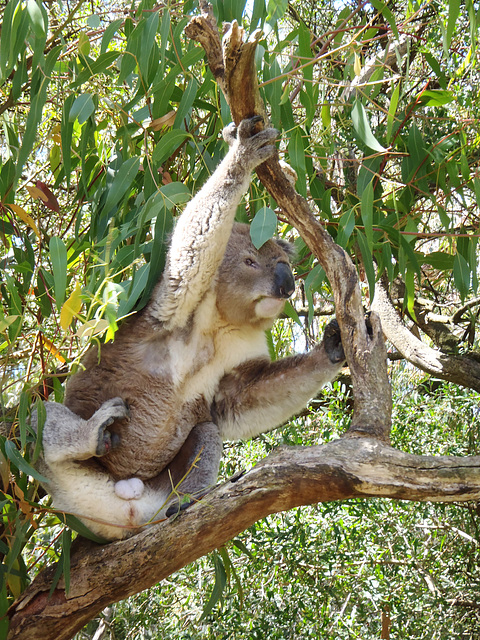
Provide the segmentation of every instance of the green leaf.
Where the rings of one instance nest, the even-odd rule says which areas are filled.
[[[83,537],[93,541],[99,544],[107,544],[109,541],[95,534],[82,522],[75,516],[71,514],[57,513],[57,516],[61,522],[65,523],[69,528],[78,533]]]
[[[432,90],[426,90],[421,93],[417,99],[419,103],[429,106],[442,106],[450,103],[455,101],[455,94],[451,91],[436,89]]]
[[[140,158],[135,156],[126,160],[121,166],[114,178],[111,186],[108,192],[105,204],[103,210],[108,216],[113,208],[122,198],[130,187],[138,172],[140,164]]]
[[[72,139],[74,126],[72,121],[70,121],[69,115],[73,103],[76,97],[72,94],[67,97],[63,106],[61,126],[61,133],[62,153],[64,173],[67,185],[68,187],[70,184],[71,163],[72,157]]]
[[[152,160],[155,164],[161,164],[171,156],[182,144],[186,139],[192,136],[184,130],[174,129],[165,134],[160,140],[153,151]]]
[[[126,300],[122,300],[118,308],[117,315],[119,319],[123,317],[132,311],[141,295],[145,291],[150,269],[150,264],[144,264],[136,271],[128,292],[128,297]]]
[[[267,8],[268,14],[266,20],[271,26],[275,28],[277,26],[277,22],[283,17],[288,7],[288,0],[268,0],[267,4]]]
[[[174,124],[174,128],[179,129],[183,126],[183,121],[187,116],[192,106],[196,96],[198,88],[198,83],[193,77],[189,82],[186,89],[183,93],[176,115]]]
[[[388,2],[384,2],[381,0],[370,0],[370,4],[386,19],[391,28],[395,38],[399,39],[399,33],[396,24],[395,18],[392,12],[388,7]]]
[[[41,120],[43,111],[47,96],[47,90],[50,80],[50,76],[53,67],[62,49],[60,45],[50,51],[45,60],[44,70],[41,75],[42,79],[34,92],[32,87],[32,91],[33,95],[25,126],[25,131],[22,140],[22,145],[19,152],[16,167],[16,181],[21,176],[22,170],[25,163],[32,150],[38,134],[38,126]],[[2,27],[2,34],[3,36],[4,27]]]
[[[361,215],[365,231],[365,235],[370,253],[372,252],[373,246],[373,211],[374,191],[372,182],[370,181],[363,191],[361,198]]]
[[[265,243],[275,235],[277,226],[277,217],[274,211],[267,207],[262,207],[255,215],[250,227],[250,235],[252,242],[256,249],[260,249]]]
[[[7,440],[5,443],[5,453],[8,458],[15,466],[18,470],[34,478],[42,483],[48,483],[48,479],[35,470],[23,457],[11,440]]]
[[[419,263],[425,263],[431,265],[435,269],[439,270],[444,271],[452,270],[454,265],[454,256],[450,254],[439,251],[435,251],[430,253],[424,254],[420,252],[416,252],[417,260],[418,258]]]
[[[71,84],[72,89],[78,87],[88,80],[92,76],[105,72],[110,65],[119,57],[120,53],[116,51],[109,51],[101,55],[81,72],[77,77],[74,83]],[[82,123],[79,118],[80,125]],[[76,119],[74,117],[72,121]]]
[[[62,557],[63,571],[65,587],[65,593],[68,594],[70,586],[70,553],[72,541],[72,538],[70,529],[63,530],[61,544],[62,542]]]
[[[152,290],[158,281],[163,270],[168,247],[169,237],[173,227],[173,219],[171,213],[167,208],[163,208],[158,214],[155,224],[154,233],[154,237],[151,254],[150,267],[147,283],[141,300],[139,304],[140,307],[147,303],[150,298]]]
[[[95,111],[95,104],[92,97],[91,93],[85,93],[78,96],[75,100],[70,110],[69,115],[69,121],[73,122],[78,119],[79,124],[83,124]]]
[[[227,577],[224,565],[218,553],[214,552],[213,556],[215,572],[215,581],[211,596],[204,607],[202,614],[201,619],[205,619],[211,612],[214,606],[220,601],[227,582]]]
[[[345,248],[347,245],[354,228],[355,224],[355,216],[353,208],[345,212],[341,217],[338,224],[338,231],[336,239],[336,243]]]
[[[110,23],[105,30],[102,38],[101,45],[100,54],[105,53],[107,49],[109,44],[113,38],[115,34],[121,26],[124,20],[120,19],[117,19]]]
[[[27,421],[28,415],[29,401],[28,394],[23,390],[20,395],[18,415],[18,419],[20,432],[20,441],[22,450],[25,448],[27,439]]]
[[[44,17],[41,10],[39,6],[35,0],[27,0],[27,10],[32,28],[34,33],[37,38],[42,38],[45,36],[46,30],[44,21]]]
[[[395,116],[398,104],[399,97],[400,91],[400,83],[397,83],[391,97],[388,111],[387,124],[387,132],[386,136],[388,141],[390,142],[392,137],[394,121],[395,121]]]
[[[373,301],[375,290],[375,271],[373,263],[372,250],[364,234],[357,228],[356,236],[362,255],[365,272],[369,287],[369,293],[370,301]]]
[[[446,56],[450,47],[451,41],[459,15],[460,11],[460,7],[461,3],[460,0],[449,0],[448,5],[448,17],[447,24],[443,39],[444,49]]]
[[[354,106],[352,110],[352,123],[357,136],[367,147],[374,151],[381,152],[385,152],[387,151],[376,139],[373,135],[370,126],[365,110],[362,104],[359,100],[355,100]]]
[[[91,14],[87,19],[87,23],[90,28],[95,30],[99,28],[101,23],[101,20],[99,16],[95,14]]]
[[[291,303],[287,300],[285,304],[284,311],[285,315],[295,322],[297,324],[303,328],[303,324],[299,317],[297,312]]]
[[[302,195],[306,196],[306,168],[305,157],[304,138],[302,130],[297,126],[292,133],[288,146],[288,151],[291,165],[297,174],[297,180],[296,184],[298,190]]]
[[[54,278],[54,290],[57,309],[60,311],[65,299],[65,296],[67,284],[67,250],[62,239],[53,235],[50,240],[49,247],[51,261]]]
[[[325,272],[319,263],[310,272],[306,278],[304,284],[305,293],[309,307],[308,322],[310,325],[313,319],[314,309],[313,293],[319,290],[325,279]]]
[[[37,420],[37,431],[35,447],[33,452],[30,458],[33,465],[38,458],[42,450],[42,442],[43,430],[46,420],[46,410],[44,402],[39,398],[35,404],[35,408]]]

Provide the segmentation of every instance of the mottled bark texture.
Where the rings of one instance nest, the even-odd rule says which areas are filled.
[[[107,605],[151,586],[187,564],[218,547],[266,515],[306,504],[358,497],[378,496],[409,500],[459,501],[480,498],[480,458],[428,457],[405,454],[388,446],[391,402],[382,332],[378,316],[372,313],[373,337],[367,335],[357,276],[354,266],[344,251],[336,245],[283,173],[277,159],[260,166],[257,173],[292,225],[297,228],[324,268],[334,290],[336,309],[354,385],[355,409],[352,427],[346,435],[365,437],[343,438],[323,446],[280,448],[242,477],[218,487],[178,517],[153,526],[133,538],[103,546],[80,541],[71,552],[70,589],[67,594],[62,580],[49,595],[56,566],[43,571],[12,607],[9,640],[67,640]],[[235,122],[264,110],[259,104],[253,57],[257,34],[247,46],[242,43],[242,30],[233,23],[225,41],[227,49],[223,54],[213,14],[202,0],[202,16],[193,20],[187,28],[187,34],[200,42],[206,51],[209,64],[228,100]]]
[[[430,375],[473,389],[480,393],[480,362],[469,355],[450,355],[429,346],[412,334],[402,321],[388,295],[388,284],[384,278],[377,282],[375,290],[375,298],[372,307],[380,316],[384,333],[387,338],[403,356],[407,360]]]

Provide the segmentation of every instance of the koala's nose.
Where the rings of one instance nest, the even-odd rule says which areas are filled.
[[[288,264],[280,262],[275,266],[274,279],[275,295],[280,298],[288,298],[295,292],[295,281],[291,270]]]

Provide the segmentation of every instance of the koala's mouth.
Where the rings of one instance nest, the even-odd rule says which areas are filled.
[[[264,318],[273,318],[280,314],[283,309],[285,302],[285,298],[280,298],[263,296],[259,298],[256,302],[255,307],[255,312],[257,317]]]

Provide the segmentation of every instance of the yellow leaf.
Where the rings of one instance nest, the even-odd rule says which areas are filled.
[[[81,299],[81,287],[77,281],[74,291],[72,293],[63,305],[60,314],[60,325],[63,330],[66,331],[70,325],[73,319],[79,312],[83,303]]]
[[[25,210],[21,207],[17,205],[13,204],[8,204],[9,208],[24,222],[31,227],[40,240],[40,233],[37,226],[34,221],[29,214],[27,214]]]
[[[66,362],[65,358],[61,355],[59,351],[49,339],[42,335],[41,338],[44,345],[50,353],[62,363]]]
[[[164,126],[165,127],[173,125],[176,115],[176,110],[172,110],[164,115],[151,121],[149,125],[149,128],[155,131],[161,130]]]
[[[25,187],[28,192],[33,199],[40,199],[46,202],[48,201],[48,197],[42,190],[35,186],[25,185]]]
[[[109,326],[109,322],[104,319],[93,319],[86,322],[81,326],[77,329],[76,335],[79,337],[89,337],[100,334],[106,330]]]
[[[90,52],[91,47],[90,42],[88,35],[84,32],[80,32],[79,36],[78,45],[78,53],[84,56],[88,56]]]
[[[359,76],[361,72],[362,69],[361,62],[359,55],[355,52],[354,57],[354,72],[356,76]]]

